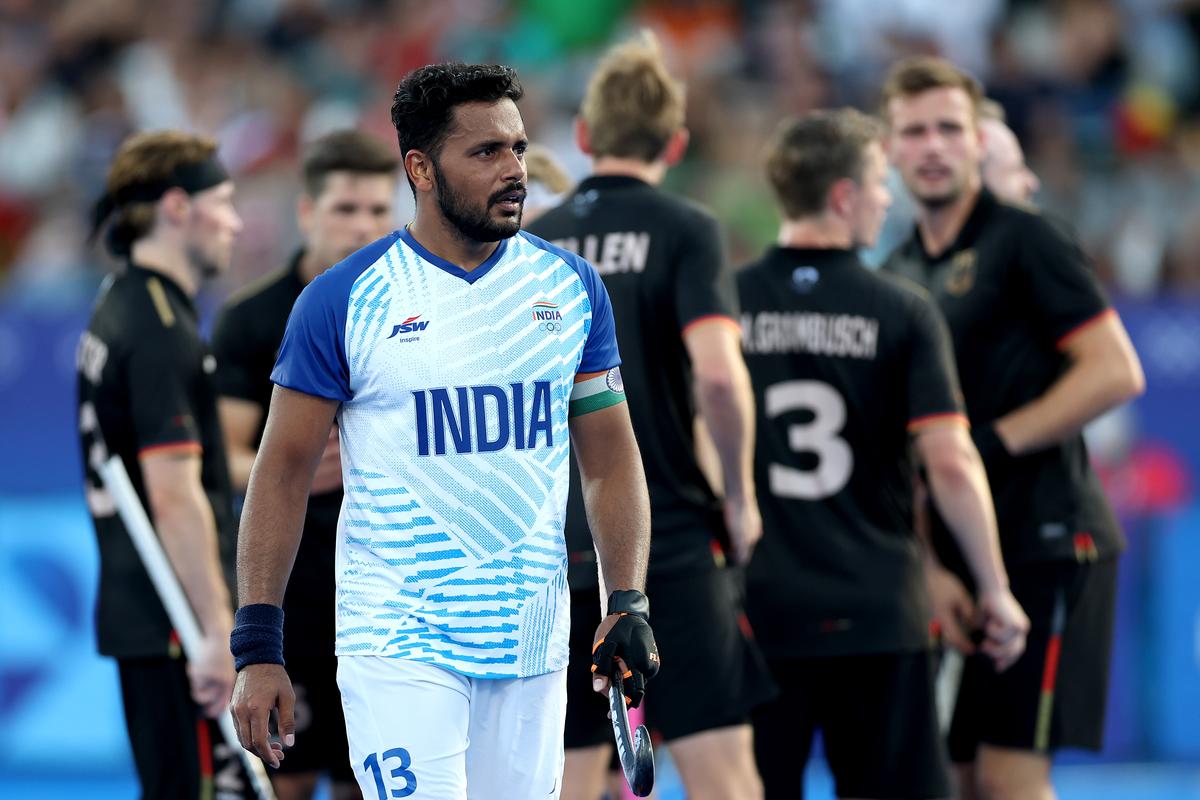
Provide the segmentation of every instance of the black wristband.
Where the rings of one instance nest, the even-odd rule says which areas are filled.
[[[1012,457],[997,433],[993,424],[972,428],[972,438],[978,451],[985,464],[1000,465]]]
[[[642,592],[635,590],[615,590],[608,596],[607,611],[609,615],[623,613],[637,616],[648,622],[649,618],[649,604],[648,599]]]
[[[283,665],[283,631],[284,613],[282,608],[269,604],[253,604],[239,608],[235,615],[234,626],[230,636],[230,647],[235,659],[235,669],[240,672],[246,666],[265,663]]]

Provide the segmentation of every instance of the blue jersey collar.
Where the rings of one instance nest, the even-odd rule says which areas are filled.
[[[425,260],[453,276],[460,278],[469,284],[473,284],[489,272],[504,256],[510,237],[500,240],[497,247],[491,256],[473,270],[468,271],[453,263],[430,252],[413,237],[407,226],[399,231],[400,239]]]

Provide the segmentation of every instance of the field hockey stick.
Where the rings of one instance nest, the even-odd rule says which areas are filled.
[[[941,652],[941,659],[935,683],[935,701],[938,719],[939,729],[944,735],[948,733],[955,708],[965,662],[963,655],[952,647],[944,646]]]
[[[609,690],[609,702],[611,719],[620,762],[627,782],[634,795],[638,797],[647,797],[652,790],[654,783],[654,757],[649,733],[645,725],[639,725],[635,732],[631,734],[623,687],[622,677],[617,675],[612,678]]]
[[[192,610],[119,456],[113,456],[98,467],[98,472],[118,511],[175,629],[186,657],[193,661],[200,657],[202,634]],[[275,800],[275,794],[262,762],[241,746],[230,713],[222,713],[217,720],[224,739],[240,756],[258,797],[262,800]]]

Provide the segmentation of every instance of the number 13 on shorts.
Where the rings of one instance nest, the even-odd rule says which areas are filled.
[[[380,753],[372,753],[364,760],[362,768],[373,776],[379,800],[390,800],[390,798],[404,798],[414,794],[417,788],[417,777],[411,770],[411,756],[405,748],[392,748]],[[388,772],[389,779],[385,781],[384,771]]]

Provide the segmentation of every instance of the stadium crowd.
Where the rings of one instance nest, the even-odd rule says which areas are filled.
[[[1002,104],[1042,183],[1039,204],[1068,218],[1117,296],[1198,291],[1200,277],[1200,4],[1191,0],[981,0],[947,6],[935,0],[908,0],[881,5],[865,0],[807,0],[803,2],[691,0],[512,0],[197,0],[4,0],[0,5],[0,286],[59,286],[65,277],[91,285],[106,268],[85,244],[87,212],[118,143],[136,129],[181,128],[214,136],[239,186],[239,208],[247,223],[225,290],[240,286],[282,260],[299,239],[290,205],[298,187],[295,167],[302,145],[337,127],[358,126],[391,139],[387,101],[401,75],[419,64],[448,59],[513,64],[529,90],[522,108],[532,140],[548,146],[578,179],[588,166],[571,141],[571,121],[593,63],[607,44],[644,25],[658,32],[672,68],[688,85],[692,147],[667,185],[712,207],[729,228],[733,262],[740,263],[772,238],[778,220],[759,175],[760,144],[784,115],[845,103],[873,111],[884,70],[898,55],[941,53],[973,72]],[[407,191],[399,192],[400,220],[412,212]]]

